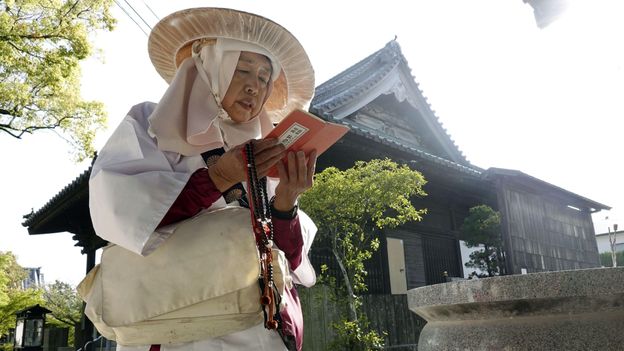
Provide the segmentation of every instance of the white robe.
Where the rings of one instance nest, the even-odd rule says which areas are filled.
[[[158,149],[155,139],[148,135],[148,118],[157,104],[146,102],[134,106],[118,127],[100,152],[93,166],[89,184],[89,204],[93,225],[97,235],[108,241],[142,255],[147,255],[158,248],[174,231],[176,224],[155,230],[190,178],[196,170],[206,166],[201,155],[185,157],[173,152],[164,152]],[[221,337],[182,344],[161,346],[161,351],[178,350],[247,350],[251,347],[255,350],[276,350],[284,347],[276,332],[270,332],[260,325],[253,328]],[[307,255],[317,229],[308,216],[299,211],[304,245],[304,253],[301,264],[291,273],[294,283],[309,287],[315,284],[316,275]],[[149,350],[150,345],[129,347],[120,345],[116,348],[120,351],[138,351]],[[208,210],[224,207],[226,204],[222,196]],[[270,194],[274,187],[269,187]]]

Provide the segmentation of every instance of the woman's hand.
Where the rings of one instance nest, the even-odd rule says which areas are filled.
[[[285,212],[289,211],[295,206],[298,196],[308,189],[312,187],[316,161],[317,158],[316,151],[312,151],[307,157],[302,151],[294,152],[290,151],[287,156],[287,162],[285,166],[283,162],[278,162],[277,165],[280,181],[275,191],[275,199],[273,205],[276,210]]]
[[[223,192],[239,182],[246,180],[247,174],[247,168],[242,156],[243,149],[246,142],[230,149],[221,156],[215,165],[209,168],[209,174],[211,179],[219,191]],[[268,172],[285,154],[285,148],[282,144],[278,144],[276,139],[251,140],[254,146],[254,155],[255,163],[258,175],[258,179],[264,177]]]

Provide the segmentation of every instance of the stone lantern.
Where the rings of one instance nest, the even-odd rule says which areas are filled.
[[[16,315],[17,318],[16,323],[14,349],[16,351],[42,351],[43,347],[45,319],[45,315],[52,312],[51,311],[37,304],[37,305],[28,308],[17,312]]]

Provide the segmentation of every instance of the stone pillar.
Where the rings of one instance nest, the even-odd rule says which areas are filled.
[[[624,267],[539,273],[450,282],[413,289],[408,292],[408,304],[410,309],[428,321],[420,334],[418,350],[568,350],[624,350]]]

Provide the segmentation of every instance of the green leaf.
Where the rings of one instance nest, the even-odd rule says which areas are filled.
[[[5,335],[9,329],[15,327],[16,319],[16,312],[31,306],[38,304],[43,304],[42,293],[41,289],[22,289],[22,282],[27,276],[26,271],[18,264],[15,256],[10,252],[0,252],[0,335]]]
[[[379,229],[396,227],[411,221],[420,221],[427,210],[414,208],[410,199],[426,196],[422,188],[426,183],[422,174],[403,165],[399,165],[387,159],[366,162],[358,161],[355,166],[343,171],[331,167],[316,175],[314,186],[300,197],[300,206],[315,222],[319,228],[316,243],[331,243],[337,254],[336,260],[344,266],[345,273],[328,279],[327,265],[322,266],[322,282],[332,287],[339,305],[351,307],[342,311],[343,321],[333,324],[338,336],[332,345],[332,350],[370,350],[382,348],[384,340],[377,332],[370,330],[366,317],[362,315],[360,294],[368,290],[365,281],[366,274],[365,263],[381,245],[377,236]]]
[[[91,54],[92,48],[88,39],[89,33],[98,30],[112,30],[116,21],[109,12],[113,0],[50,0],[42,2],[37,0],[21,0],[17,1],[0,1],[0,7],[6,11],[0,12],[0,132],[20,139],[25,133],[32,133],[42,130],[55,130],[74,147],[74,158],[79,161],[93,154],[94,133],[105,125],[106,115],[102,104],[94,101],[84,101],[80,95],[80,71],[79,62]]]
[[[502,240],[500,224],[501,220],[500,213],[495,211],[487,205],[481,205],[470,208],[469,214],[465,219],[461,228],[461,234],[460,239],[464,241],[468,247],[480,247],[482,244],[484,247],[470,254],[470,260],[464,265],[467,267],[477,268],[484,271],[487,271],[490,276],[501,274],[503,266],[502,258],[499,258],[499,254],[502,250]]]

